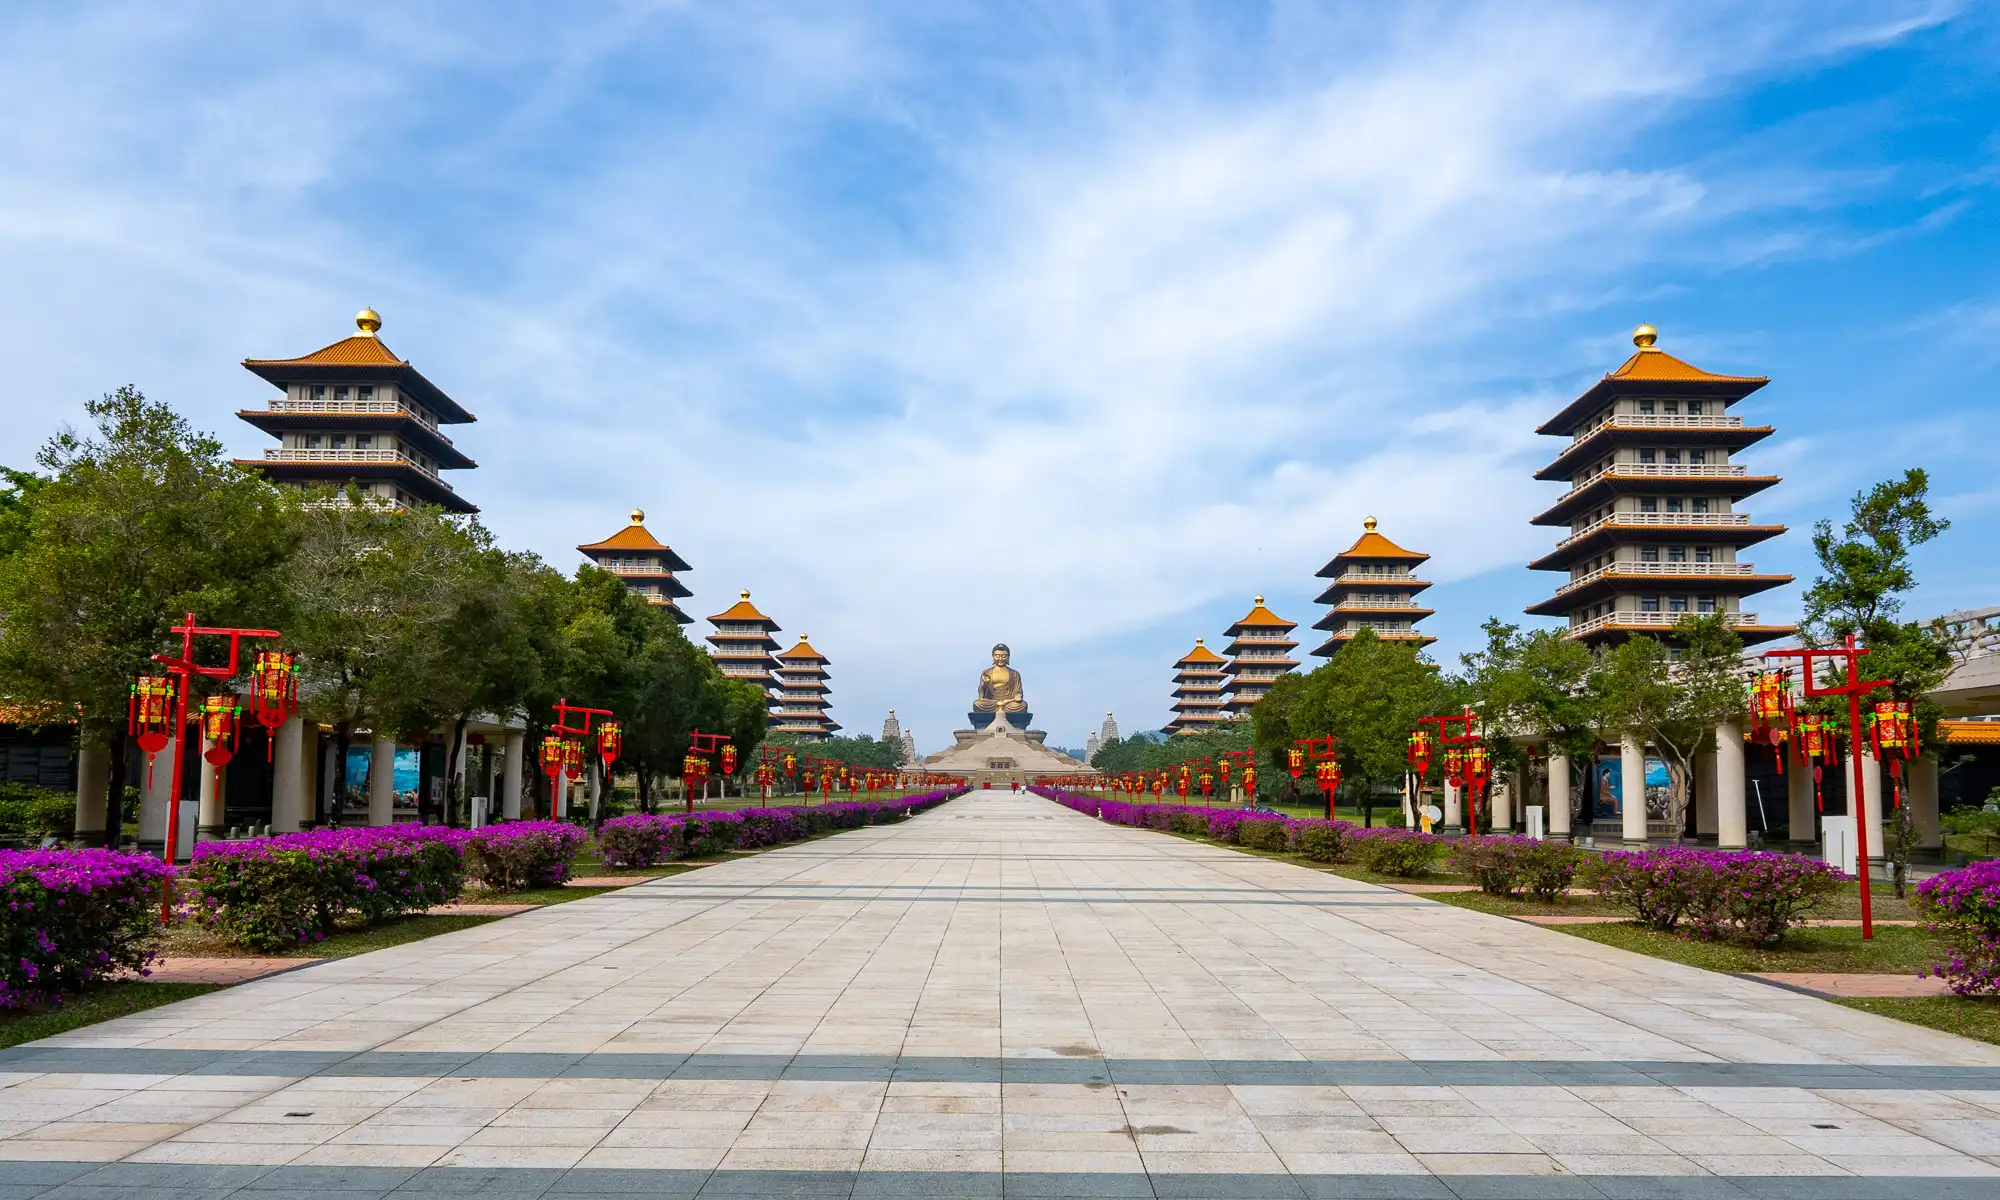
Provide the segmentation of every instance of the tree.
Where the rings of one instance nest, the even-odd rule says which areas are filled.
[[[1419,718],[1450,709],[1460,693],[1419,648],[1406,642],[1382,640],[1365,628],[1320,666],[1302,678],[1281,702],[1282,730],[1273,719],[1268,734],[1262,709],[1269,696],[1253,712],[1258,719],[1261,746],[1275,754],[1289,748],[1290,740],[1333,735],[1344,780],[1358,790],[1365,823],[1372,823],[1373,798],[1377,787],[1399,781],[1407,770],[1408,737]]]
[[[1660,639],[1635,636],[1601,653],[1590,680],[1604,735],[1615,739],[1631,733],[1652,744],[1664,756],[1670,780],[1670,819],[1675,823],[1677,840],[1684,828],[1695,757],[1714,748],[1715,727],[1720,722],[1740,720],[1745,706],[1741,676],[1742,642],[1721,614],[1685,614],[1671,628],[1670,635],[1682,648],[1675,653]],[[1643,803],[1644,780],[1625,780],[1628,801]]]
[[[1208,759],[1212,763],[1220,760],[1225,753],[1252,748],[1254,741],[1250,720],[1241,717],[1227,722],[1218,722],[1195,733],[1163,735],[1153,731],[1142,731],[1101,744],[1091,762],[1100,772],[1115,775],[1129,772],[1163,770],[1191,759]],[[1269,702],[1268,696],[1259,705]]]
[[[1524,765],[1522,738],[1539,739],[1549,755],[1561,755],[1579,764],[1594,752],[1599,721],[1590,679],[1595,660],[1589,648],[1558,630],[1537,629],[1524,632],[1495,618],[1484,623],[1488,643],[1483,650],[1462,656],[1465,679],[1496,759],[1517,767]]]
[[[227,461],[217,440],[195,431],[172,409],[127,386],[85,406],[93,427],[87,434],[67,428],[42,447],[37,459],[43,479],[12,472],[0,510],[0,625],[0,691],[18,703],[56,705],[81,714],[80,741],[109,749],[111,796],[123,795],[126,751],[125,716],[132,677],[153,668],[150,655],[170,648],[169,628],[190,611],[206,624],[287,628],[287,598],[277,579],[295,543],[288,500],[262,478]]]

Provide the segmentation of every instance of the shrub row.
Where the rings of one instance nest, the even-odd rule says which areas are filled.
[[[323,938],[343,919],[355,915],[371,923],[454,901],[463,890],[469,832],[437,826],[401,825],[317,830],[256,840],[197,843],[191,863],[183,871],[185,900],[193,918],[243,944],[267,951]]]
[[[893,823],[943,803],[966,790],[959,788],[921,794],[894,801],[839,802],[814,806],[761,808],[694,814],[636,814],[605,821],[598,832],[599,855],[607,865],[623,868],[645,867],[677,859],[705,857],[733,849],[751,849],[798,840],[838,830]]]
[[[1949,947],[1947,959],[1924,970],[1923,975],[1939,977],[1960,996],[2000,993],[2000,861],[1985,861],[1939,874],[1919,884],[1915,891],[1917,904],[1927,917],[1927,928],[1943,937]]]
[[[1379,873],[1405,877],[1419,876],[1430,869],[1444,849],[1443,839],[1416,831],[1392,827],[1358,828],[1345,821],[1315,818],[1296,819],[1244,809],[1134,803],[1106,799],[1035,785],[1029,791],[1110,823],[1196,836],[1258,850],[1296,854],[1318,863],[1355,862]]]
[[[1661,931],[1678,929],[1708,940],[1735,938],[1766,946],[1780,942],[1790,928],[1836,893],[1845,876],[1825,862],[1798,856],[1748,851],[1722,851],[1670,846],[1641,851],[1604,853],[1585,870],[1585,879],[1603,900],[1625,907],[1640,923]]]
[[[152,957],[160,883],[171,872],[161,862],[148,856],[97,849],[45,851],[0,851],[0,886],[5,892],[5,919],[0,926],[0,1010],[51,1002],[124,970],[143,974]]]
[[[1547,903],[1562,899],[1588,856],[1584,850],[1566,842],[1539,841],[1521,836],[1466,836],[1450,843],[1446,861],[1454,872],[1474,879],[1486,894],[1514,898],[1526,893]]]

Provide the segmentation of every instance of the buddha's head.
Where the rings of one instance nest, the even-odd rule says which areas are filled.
[[[1004,667],[1009,666],[1010,650],[1005,643],[995,645],[992,651],[992,660],[995,666]]]

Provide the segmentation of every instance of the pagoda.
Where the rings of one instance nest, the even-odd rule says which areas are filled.
[[[1570,437],[1570,444],[1535,478],[1568,483],[1566,494],[1532,522],[1568,530],[1553,552],[1529,564],[1532,569],[1568,573],[1552,597],[1525,609],[1529,614],[1567,617],[1569,635],[1593,644],[1618,641],[1637,633],[1663,634],[1685,614],[1720,614],[1748,644],[1792,635],[1796,629],[1742,611],[1742,597],[1791,582],[1790,575],[1758,571],[1740,552],[1785,530],[1783,525],[1756,523],[1736,506],[1781,481],[1777,475],[1754,474],[1730,457],[1773,434],[1769,425],[1749,425],[1727,409],[1767,384],[1768,378],[1714,374],[1658,350],[1655,327],[1641,324],[1634,332],[1635,354],[1538,428],[1540,434]]]
[[[675,571],[692,570],[691,566],[667,546],[653,537],[644,525],[645,511],[634,509],[628,526],[602,541],[576,547],[598,568],[616,576],[634,593],[646,599],[650,604],[664,608],[680,625],[693,622],[673,601],[693,594],[676,578]]]
[[[1337,555],[1315,575],[1332,581],[1315,602],[1332,606],[1314,628],[1330,632],[1326,641],[1311,653],[1318,657],[1330,657],[1364,628],[1372,630],[1377,638],[1412,644],[1420,648],[1437,640],[1415,628],[1417,622],[1435,612],[1421,605],[1414,596],[1431,584],[1415,577],[1414,570],[1430,557],[1424,553],[1405,550],[1377,532],[1377,519],[1371,515],[1364,520],[1364,533],[1351,547]]]
[[[474,422],[475,418],[407,362],[396,357],[378,338],[382,319],[373,309],[362,309],[356,316],[357,333],[302,357],[272,360],[245,359],[243,366],[284,392],[264,410],[239,410],[239,418],[280,440],[280,446],[265,450],[262,459],[237,460],[238,465],[258,470],[277,481],[301,485],[353,486],[369,504],[402,509],[425,503],[464,515],[478,511],[441,478],[440,471],[473,468],[477,464],[459,450],[439,426]]]
[[[1196,733],[1232,718],[1225,711],[1226,659],[1206,647],[1203,639],[1198,637],[1193,648],[1175,663],[1173,718],[1162,730],[1168,734]]]
[[[1246,713],[1271,690],[1276,681],[1299,664],[1288,656],[1299,644],[1288,636],[1298,625],[1277,616],[1264,606],[1264,596],[1255,596],[1252,611],[1224,631],[1233,641],[1225,648],[1230,660],[1223,669],[1230,678],[1224,689],[1230,694],[1224,706],[1232,717]]]
[[[749,590],[743,590],[737,603],[723,612],[707,618],[716,630],[706,639],[713,646],[712,655],[725,676],[751,683],[769,692],[773,684],[774,653],[780,644],[771,636],[781,628],[751,604]]]
[[[829,661],[809,644],[809,635],[802,635],[794,647],[777,655],[776,684],[778,690],[770,723],[773,732],[791,734],[805,740],[824,741],[840,728],[826,713],[829,703],[826,698]],[[892,709],[890,722],[895,721]]]

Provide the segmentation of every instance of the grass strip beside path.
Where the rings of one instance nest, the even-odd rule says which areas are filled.
[[[1990,1043],[2000,1044],[2000,997],[1965,998],[1954,996],[1912,998],[1840,998],[1832,1002],[1910,1023]]]
[[[223,985],[196,983],[155,983],[136,980],[111,984],[73,998],[59,1007],[43,1011],[0,1015],[0,1049],[71,1031],[78,1028],[212,992]]]

